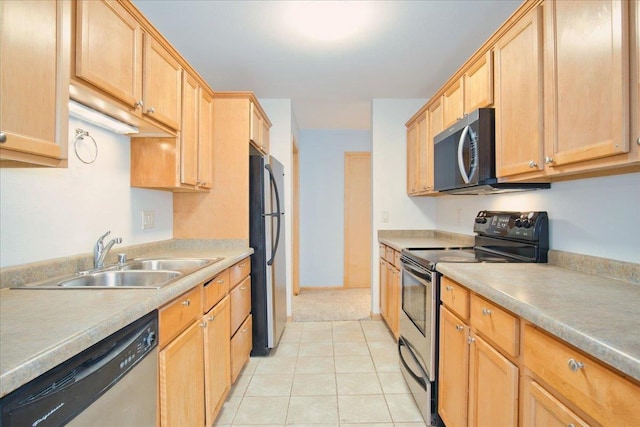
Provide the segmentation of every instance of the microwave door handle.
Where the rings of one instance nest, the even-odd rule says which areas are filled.
[[[464,142],[469,131],[470,127],[467,124],[464,128],[459,140],[458,147],[458,167],[461,175],[465,184],[467,184],[470,182],[470,178],[464,166],[463,159],[463,154]]]

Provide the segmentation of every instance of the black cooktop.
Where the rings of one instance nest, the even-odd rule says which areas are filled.
[[[409,262],[434,271],[436,264],[441,262],[462,263],[484,263],[537,262],[547,262],[548,242],[548,218],[546,212],[510,212],[480,211],[474,220],[475,246],[466,248],[421,248],[403,249],[402,254],[403,262]]]

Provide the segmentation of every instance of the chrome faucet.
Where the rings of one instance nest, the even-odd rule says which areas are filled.
[[[104,266],[104,261],[109,251],[115,243],[122,243],[122,238],[119,237],[111,240],[105,245],[103,241],[105,237],[109,235],[112,231],[108,231],[98,239],[94,248],[94,268],[100,268]]]

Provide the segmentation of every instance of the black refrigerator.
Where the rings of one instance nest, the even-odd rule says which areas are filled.
[[[253,329],[253,346],[251,356],[267,356],[271,349],[276,347],[286,325],[286,269],[284,211],[284,166],[272,156],[265,156],[251,146],[249,175],[250,205],[250,245],[254,250],[251,260],[251,278]]]

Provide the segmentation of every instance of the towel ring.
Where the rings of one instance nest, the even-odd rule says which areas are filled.
[[[86,131],[77,127],[76,131],[76,135],[73,144],[75,153],[79,160],[86,164],[91,164],[96,160],[98,153],[98,147],[96,142],[94,138]],[[85,139],[86,136],[92,141],[93,145],[93,151],[92,158],[89,160],[82,157],[78,150],[78,142]],[[84,157],[87,157],[86,153]]]

